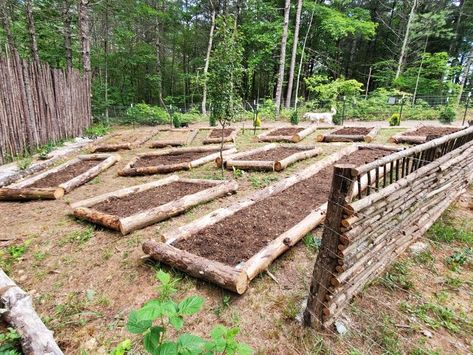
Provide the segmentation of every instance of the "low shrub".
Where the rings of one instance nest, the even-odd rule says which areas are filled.
[[[107,123],[103,122],[97,122],[92,125],[85,130],[85,135],[90,138],[95,138],[100,137],[106,135],[110,131],[110,127]]]
[[[299,117],[298,112],[297,110],[294,110],[291,115],[290,117],[290,121],[292,125],[298,125],[299,121]]]
[[[439,120],[443,123],[452,123],[456,118],[456,112],[453,107],[449,106],[445,106],[443,110],[441,110],[439,116]]]
[[[169,116],[163,108],[142,103],[132,106],[127,109],[125,123],[134,124],[155,125],[169,123]]]
[[[389,121],[388,121],[390,126],[400,126],[400,115],[397,113],[393,113],[389,119]]]

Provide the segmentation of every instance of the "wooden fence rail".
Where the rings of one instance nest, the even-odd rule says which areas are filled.
[[[4,163],[8,158],[49,142],[80,135],[86,127],[90,126],[91,118],[90,87],[89,80],[75,69],[68,71],[50,68],[48,64],[36,62],[29,63],[19,57],[18,53],[12,49],[7,56],[0,58],[0,164]]]
[[[332,186],[320,251],[314,267],[307,307],[304,313],[305,324],[326,327],[334,323],[353,296],[367,284],[382,273],[416,238],[421,237],[457,197],[464,192],[473,179],[473,127],[390,155],[360,167],[348,166],[336,166]],[[370,191],[363,193],[357,192],[357,183],[368,180],[371,187]]]

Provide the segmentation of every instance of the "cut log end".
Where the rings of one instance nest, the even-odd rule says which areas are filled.
[[[324,135],[317,135],[316,137],[316,141],[319,142],[323,142],[324,140]]]
[[[273,166],[273,170],[277,172],[281,171],[285,168],[282,165],[280,161],[275,161]]]

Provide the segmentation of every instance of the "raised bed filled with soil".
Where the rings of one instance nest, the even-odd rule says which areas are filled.
[[[143,251],[154,259],[177,268],[195,277],[201,278],[240,294],[245,293],[250,281],[263,271],[279,256],[293,246],[324,220],[331,184],[334,164],[349,164],[362,165],[392,153],[397,148],[374,146],[350,146],[295,174],[251,195],[244,199],[229,206],[217,210],[189,224],[163,234],[165,242],[161,243],[151,240],[143,243]],[[366,188],[366,181],[361,181],[360,188]],[[355,196],[358,191],[356,186],[352,192]]]
[[[273,143],[259,148],[225,157],[223,163],[225,168],[231,170],[234,168],[244,170],[281,171],[295,162],[310,158],[320,154],[321,150],[313,146],[306,146],[284,145]],[[215,161],[218,167],[221,167],[221,160],[218,156]]]
[[[175,129],[159,129],[157,139],[152,141],[149,145],[150,148],[154,148],[175,147],[181,146],[190,145],[198,133],[198,129],[187,129],[177,128]]]
[[[190,208],[236,191],[239,185],[234,181],[224,181],[180,178],[176,174],[163,179],[122,189],[71,204],[75,217],[119,231],[124,235],[136,230],[159,222],[179,214]]]
[[[220,147],[216,146],[207,146],[205,147],[195,147],[173,148],[158,152],[153,152],[140,154],[128,163],[118,174],[122,176],[131,176],[148,175],[172,172],[182,170],[189,170],[193,168],[215,160],[220,154]],[[235,146],[224,146],[223,156],[237,152]]]
[[[379,131],[379,127],[342,127],[322,135],[318,135],[315,139],[319,142],[360,142],[364,141],[368,143],[372,141]]]
[[[401,143],[417,144],[421,144],[434,139],[450,134],[457,132],[465,128],[466,127],[442,126],[444,127],[426,126],[422,126],[407,130],[390,138],[390,142]]]
[[[11,185],[9,187],[0,189],[0,200],[7,201],[19,201],[51,199],[56,199],[60,198],[65,194],[89,181],[113,165],[120,160],[120,156],[115,154],[92,154],[90,155],[82,155],[54,168],[32,177]]]
[[[226,142],[235,142],[237,135],[239,131],[239,128],[233,127],[224,128],[222,132],[222,129],[223,128],[213,128],[213,127],[209,129],[207,128],[209,132],[206,137],[203,141],[203,144],[214,144],[221,143],[222,139],[222,134],[223,132],[223,141]]]
[[[295,126],[287,127],[282,127],[273,129],[259,135],[258,136],[258,140],[264,142],[291,142],[295,143],[299,142],[307,136],[314,132],[319,127],[316,125],[311,125],[307,127],[293,127]]]
[[[121,150],[129,150],[140,147],[152,137],[157,134],[157,129],[153,129],[143,130],[129,130],[112,134],[111,136],[107,137],[92,145],[91,150],[92,153],[97,152],[111,152]]]

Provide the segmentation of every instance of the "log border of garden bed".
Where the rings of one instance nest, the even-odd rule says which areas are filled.
[[[190,145],[195,138],[199,131],[199,129],[193,129],[171,128],[165,129],[159,129],[157,135],[161,132],[186,132],[189,134],[183,139],[172,139],[158,140],[152,141],[149,145],[150,148],[157,148],[174,147]]]
[[[324,168],[334,163],[342,157],[352,153],[359,149],[376,149],[381,148],[394,151],[399,151],[397,147],[374,145],[351,145],[311,165],[305,169],[252,194],[239,201],[228,206],[216,210],[188,224],[162,234],[162,239],[166,242],[158,242],[150,240],[143,243],[143,252],[158,261],[163,262],[195,277],[215,283],[231,291],[242,294],[246,291],[251,280],[255,278],[258,274],[267,269],[272,262],[302,239],[306,234],[323,222],[327,204],[323,204],[310,213],[301,221],[285,232],[278,236],[244,263],[235,267],[211,260],[177,248],[172,245],[176,240],[187,238],[212,225],[261,200],[285,190],[291,186],[314,175]]]
[[[329,127],[325,126],[319,126],[316,124],[312,124],[306,127],[294,126],[287,126],[274,128],[257,136],[258,141],[263,142],[287,142],[298,143],[306,137],[314,132],[318,129],[323,129],[332,128],[332,126]],[[278,130],[283,129],[287,129],[289,128],[303,128],[301,131],[293,135],[287,135],[271,136],[272,133]]]
[[[102,152],[113,152],[121,150],[131,150],[139,147],[145,143],[159,132],[159,129],[152,129],[148,132],[144,132],[137,129],[135,133],[133,130],[131,130],[113,133],[111,136],[105,137],[100,141],[103,143],[98,142],[91,145],[90,150],[91,153]],[[109,139],[123,135],[125,133],[133,134],[134,133],[143,134],[142,138],[134,142],[114,143],[107,144],[106,141]]]
[[[180,177],[177,175],[172,175],[163,179],[125,188],[73,203],[70,206],[75,217],[119,231],[123,236],[134,231],[159,222],[177,215],[194,206],[205,203],[228,194],[237,192],[238,186],[237,181],[198,179],[189,179]],[[165,204],[147,209],[126,217],[120,217],[116,215],[104,213],[94,209],[93,206],[106,200],[111,197],[125,197],[133,194],[173,183],[174,182],[184,182],[189,183],[214,185],[192,194],[189,194]]]
[[[156,152],[150,152],[139,154],[128,163],[123,169],[118,172],[118,175],[123,176],[133,176],[148,175],[169,173],[181,170],[189,170],[215,160],[220,155],[219,148],[221,147],[211,146],[198,146],[196,147],[187,147],[171,148]],[[152,157],[170,154],[170,153],[185,152],[207,152],[205,151],[212,152],[211,154],[202,157],[189,162],[141,167],[135,168],[134,166],[138,160],[144,157]],[[224,156],[235,153],[238,150],[232,145],[225,145],[223,152]]]
[[[0,188],[0,201],[23,201],[36,200],[59,199],[65,194],[93,179],[95,177],[112,166],[122,158],[116,154],[89,154],[87,155],[81,155],[62,164],[54,168],[45,171],[39,174],[16,183],[4,188]],[[63,170],[72,165],[84,160],[99,160],[103,160],[95,166],[71,179],[54,187],[42,188],[33,188],[28,186],[41,179],[46,177],[51,174]]]
[[[381,127],[371,127],[349,126],[341,126],[343,127],[338,127],[327,133],[316,136],[316,141],[319,142],[363,142],[370,143],[378,133]],[[345,128],[372,128],[367,134],[363,135],[338,135],[333,133]]]
[[[319,155],[322,151],[321,149],[316,147],[313,145],[292,145],[272,143],[258,148],[231,155],[223,159],[223,164],[226,169],[231,170],[235,168],[243,170],[278,171],[282,171],[288,166],[298,161],[304,160]],[[245,160],[241,158],[253,155],[254,154],[271,150],[277,148],[283,148],[298,149],[301,151],[292,154],[284,159],[268,160],[253,160],[249,159]],[[221,168],[222,164],[221,158],[217,157],[215,160],[217,167]]]
[[[465,129],[465,126],[454,126],[450,125],[438,126],[434,126],[423,125],[408,129],[405,131],[392,136],[388,141],[392,143],[397,143],[418,144],[422,144],[428,141],[429,137],[425,135],[418,135],[414,136],[410,135],[405,135],[405,133],[409,133],[414,132],[420,128],[424,127],[443,128],[456,128],[460,130]]]
[[[222,142],[222,137],[216,137],[218,138],[210,137],[212,134],[214,130],[220,130],[223,128],[219,127],[205,127],[199,129],[204,130],[209,130],[209,132],[206,137],[203,141],[203,144],[218,144]],[[239,127],[233,127],[229,126],[231,127],[225,127],[225,129],[231,129],[233,130],[229,135],[225,136],[223,141],[226,142],[235,142],[240,129]]]

